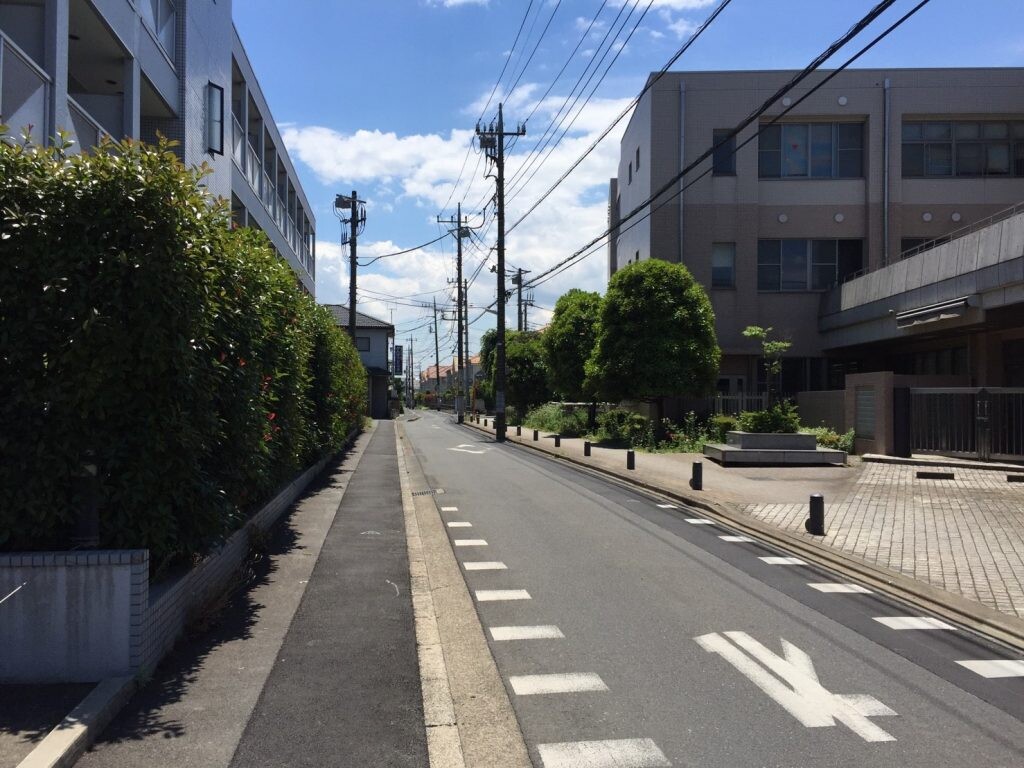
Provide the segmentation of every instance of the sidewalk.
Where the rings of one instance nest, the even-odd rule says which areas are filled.
[[[583,457],[583,439],[561,438],[561,447],[555,449],[553,435],[541,432],[537,443],[532,441],[532,430],[524,427],[518,439],[513,426],[507,430],[508,440],[529,445],[676,495],[696,497],[763,522],[796,537],[829,547],[864,563],[895,571],[918,581],[981,604],[1015,619],[1024,619],[1024,483],[1006,483],[1006,471],[955,468],[955,480],[918,480],[913,465],[863,463],[855,456],[848,467],[723,467],[698,454],[655,454],[636,452],[636,470],[626,471],[625,450],[593,446],[591,457]],[[826,537],[811,537],[804,529],[809,494],[823,493],[826,503]],[[693,492],[688,485],[693,461],[703,461],[703,492]],[[469,425],[482,430],[482,423]]]

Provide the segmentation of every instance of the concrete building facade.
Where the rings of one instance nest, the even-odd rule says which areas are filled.
[[[387,322],[365,314],[356,309],[355,345],[368,376],[368,389],[367,393],[368,415],[376,419],[388,418],[390,414],[390,401],[392,397],[392,369],[395,329],[393,325]],[[345,332],[348,332],[350,314],[348,306],[335,304],[323,305],[332,313],[336,325]]]
[[[0,0],[0,123],[6,124],[15,139],[28,129],[33,140],[51,142],[60,130],[75,142],[71,150],[96,146],[103,136],[157,141],[158,134],[179,142],[175,151],[188,166],[206,164],[210,171],[204,182],[211,193],[230,202],[236,224],[262,229],[311,295],[315,290],[315,219],[232,21],[231,0]]]
[[[760,391],[764,385],[758,345],[741,334],[748,325],[772,326],[777,337],[793,341],[781,382],[785,392],[843,387],[844,374],[875,366],[890,370],[914,366],[914,360],[868,359],[861,352],[833,346],[819,323],[824,295],[852,278],[898,262],[925,243],[1024,201],[1024,69],[896,69],[844,71],[771,127],[765,125],[821,79],[817,76],[790,94],[657,200],[650,217],[618,225],[620,219],[639,206],[648,213],[650,196],[725,135],[796,73],[783,71],[666,73],[640,100],[622,138],[618,175],[610,184],[608,273],[649,257],[684,263],[711,296],[723,356],[719,389],[725,394]],[[928,373],[971,376],[972,362],[969,348]],[[674,199],[666,200],[706,170],[710,170]]]

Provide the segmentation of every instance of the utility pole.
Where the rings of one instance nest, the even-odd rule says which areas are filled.
[[[410,410],[415,406],[414,387],[415,381],[413,367],[413,338],[411,335],[408,340],[409,346],[407,373],[407,398]]]
[[[467,398],[471,396],[471,378],[469,372],[471,365],[469,351],[469,343],[468,280],[464,279],[462,295],[464,304],[463,311],[463,317],[465,326],[463,338],[465,347],[465,357],[466,367],[462,374],[464,384],[464,388]],[[475,402],[469,404],[469,407],[475,410]]]
[[[440,399],[441,395],[440,390],[439,363],[439,348],[438,333],[437,316],[436,297],[433,301],[434,324],[435,352],[435,400],[438,412],[441,410]]]
[[[478,123],[476,130],[481,149],[488,153],[488,158],[495,163],[497,172],[496,183],[496,199],[498,230],[497,235],[497,288],[496,292],[497,306],[496,369],[495,394],[495,442],[505,442],[505,385],[506,373],[505,336],[505,309],[507,298],[505,287],[505,238],[504,161],[505,137],[510,136],[521,136],[526,134],[525,125],[519,124],[515,131],[508,132],[504,131],[503,105],[499,102],[497,127],[493,123],[486,130]]]
[[[463,329],[463,289],[462,268],[463,264],[462,241],[464,235],[463,218],[461,212],[461,201],[457,205],[457,214],[455,219],[442,220],[438,216],[438,222],[450,225],[454,223],[457,242],[457,274],[456,278],[457,292],[457,352],[459,376],[457,387],[455,407],[457,415],[457,422],[461,424],[464,420],[464,399],[468,391],[462,387],[464,366],[462,337]]]
[[[517,285],[517,330],[521,332],[528,330],[525,319],[525,307],[523,299],[523,278],[524,274],[529,274],[530,270],[525,270],[518,268],[512,279],[513,284]]]
[[[348,242],[350,249],[349,319],[348,331],[351,338],[355,344],[356,312],[357,260],[357,237],[364,230],[366,220],[365,207],[365,202],[358,199],[357,192],[353,190],[350,197],[342,195],[336,195],[334,206],[335,213],[343,224],[347,223],[349,227],[348,235],[343,231],[341,240],[343,245]],[[345,218],[345,208],[348,208],[348,218]]]

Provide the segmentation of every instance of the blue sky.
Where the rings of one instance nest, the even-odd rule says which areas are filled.
[[[508,66],[497,95],[509,104],[505,116],[514,122],[530,113],[568,59],[567,69],[527,124],[527,134],[511,151],[506,172],[511,178],[587,65],[601,56],[603,35],[617,17],[628,33],[649,3],[645,0],[591,0],[519,0],[289,0],[233,0],[235,22],[315,213],[318,233],[317,297],[320,302],[347,302],[347,263],[338,244],[339,226],[330,207],[336,193],[355,189],[368,200],[366,228],[359,253],[368,257],[417,246],[443,234],[434,217],[452,215],[460,198],[469,216],[494,187],[470,153],[459,188],[452,194],[477,119],[507,60]],[[734,0],[672,69],[762,69],[802,67],[874,5],[874,0]],[[1024,66],[1024,2],[1020,0],[934,0],[857,64],[867,67]],[[509,221],[516,220],[585,149],[714,8],[718,0],[654,0],[637,29],[567,135],[536,174],[509,202]],[[607,181],[614,174],[622,124],[508,239],[507,262],[537,272],[576,250],[604,229]],[[451,304],[446,282],[454,275],[454,243],[450,238],[404,256],[385,259],[360,271],[360,309],[397,324],[399,343],[411,335],[419,351],[434,345],[423,324],[431,312],[410,304],[437,299],[439,305]],[[545,323],[558,296],[573,286],[604,291],[606,269],[603,250],[537,290],[530,325]],[[469,294],[474,305],[486,306],[495,296],[489,260]],[[492,226],[479,243],[466,248],[469,275],[495,240]],[[901,0],[872,29],[879,30],[917,3]],[[442,360],[453,347],[450,323],[441,323]],[[475,353],[478,335],[495,323],[487,314],[472,329],[471,344]],[[525,14],[520,44],[511,46]],[[507,92],[522,69],[516,91]],[[523,66],[538,40],[535,56]]]

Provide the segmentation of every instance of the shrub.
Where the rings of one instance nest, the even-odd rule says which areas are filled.
[[[644,416],[625,409],[614,408],[598,416],[598,431],[600,439],[616,442],[623,442],[632,447],[650,447],[654,445],[653,429],[650,421]]]
[[[704,444],[717,440],[717,428],[711,422],[703,420],[692,411],[685,414],[681,422],[675,424],[666,418],[663,423],[666,439],[657,446],[658,450],[689,452],[702,452]]]
[[[726,433],[730,431],[736,431],[738,428],[738,421],[735,416],[727,414],[719,414],[712,417],[710,421],[709,432],[717,442],[724,442],[726,439]]]
[[[528,412],[522,424],[530,428],[555,433],[567,437],[577,437],[587,434],[587,419],[586,412],[578,409],[565,409],[560,403],[548,403]]]
[[[230,229],[227,206],[211,202],[201,184],[202,170],[184,168],[165,141],[155,148],[132,142],[107,143],[95,152],[65,157],[61,149],[0,142],[0,210],[4,211],[0,246],[0,393],[0,484],[6,495],[0,510],[0,549],[64,548],[87,490],[77,478],[85,464],[95,465],[102,547],[149,547],[154,567],[200,555],[239,524],[245,514],[311,461],[340,446],[346,432],[361,424],[366,375],[351,342],[300,288],[292,270],[278,258],[261,232]]]
[[[793,433],[799,429],[799,419],[796,408],[792,403],[780,403],[767,410],[742,412],[737,420],[742,431],[766,433],[772,432]]]
[[[849,454],[853,454],[854,440],[854,430],[850,430],[843,434],[839,434],[830,428],[822,426],[823,427],[802,427],[800,431],[806,433],[814,434],[818,445],[822,447],[837,450],[841,450]]]

